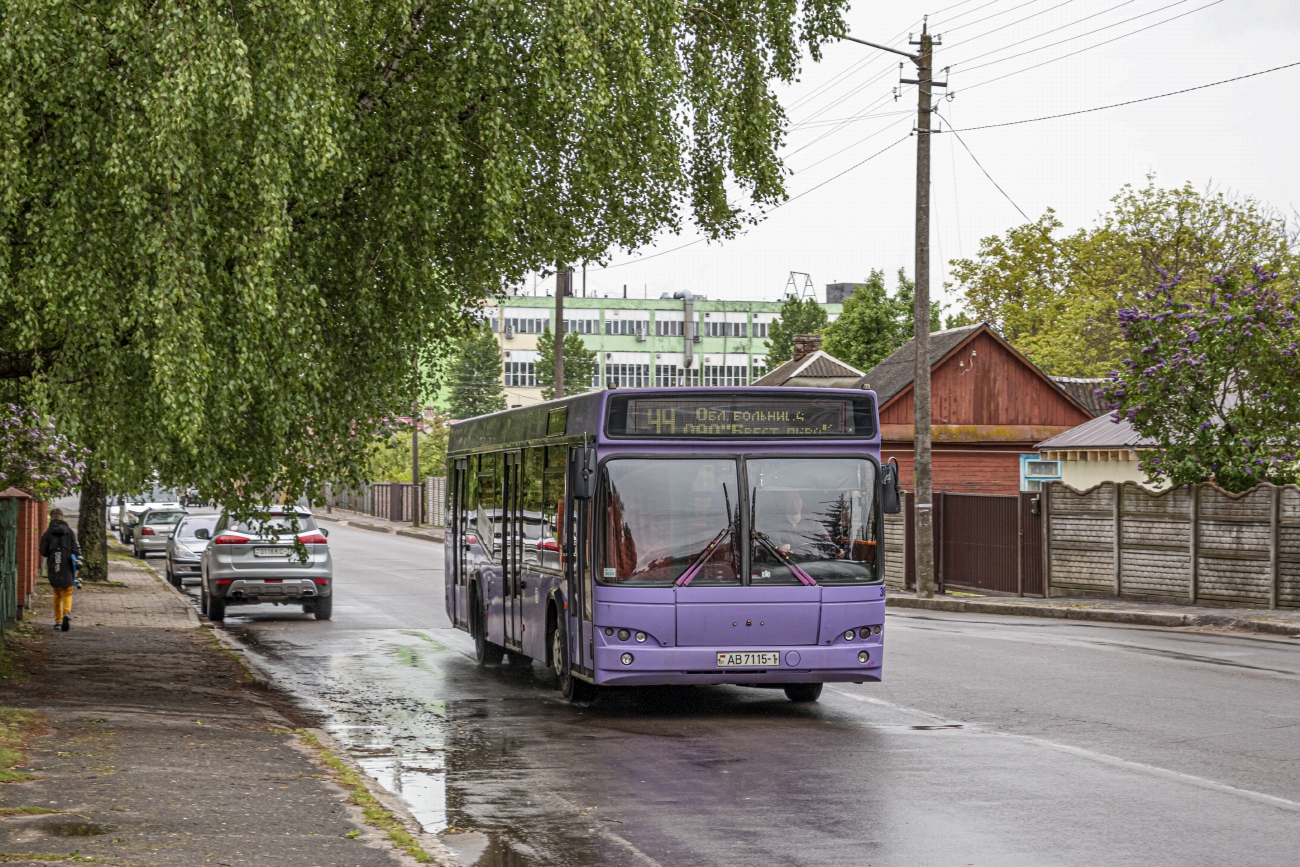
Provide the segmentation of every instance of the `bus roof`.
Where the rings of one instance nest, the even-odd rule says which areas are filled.
[[[777,398],[781,401],[850,399],[857,403],[870,400],[870,430],[859,427],[860,433],[846,436],[856,440],[878,441],[879,434],[874,392],[848,389],[770,387],[766,388],[674,388],[664,388],[600,390],[481,416],[453,423],[449,433],[448,452],[454,454],[550,442],[562,442],[584,438],[591,442],[608,442],[606,423],[610,402],[619,399],[663,398],[667,402],[697,402],[706,398],[729,402]],[[688,432],[674,437],[679,440],[719,438],[703,436],[695,437]],[[767,437],[739,435],[735,439],[763,439]],[[636,434],[625,434],[618,439],[641,439]]]

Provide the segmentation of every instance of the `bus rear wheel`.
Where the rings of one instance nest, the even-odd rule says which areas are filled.
[[[498,665],[502,662],[505,651],[503,647],[488,641],[487,636],[486,609],[479,599],[476,591],[471,598],[474,622],[475,657],[480,666],[493,666]]]
[[[822,683],[805,683],[801,684],[788,684],[783,688],[788,699],[793,702],[816,702],[819,698],[823,687]]]
[[[580,706],[587,706],[594,702],[598,693],[598,687],[574,677],[569,662],[569,657],[567,631],[560,622],[552,625],[551,645],[552,665],[558,687],[567,702]]]

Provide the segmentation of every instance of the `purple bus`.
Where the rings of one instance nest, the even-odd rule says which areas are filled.
[[[765,388],[603,390],[454,423],[449,441],[445,587],[447,611],[456,626],[472,634],[479,664],[496,665],[506,655],[540,661],[552,669],[566,700],[588,703],[605,687],[658,684],[729,684],[782,689],[792,701],[816,701],[825,682],[878,682],[882,673],[884,607],[883,511],[898,511],[897,465],[881,466],[876,395],[862,390]]]

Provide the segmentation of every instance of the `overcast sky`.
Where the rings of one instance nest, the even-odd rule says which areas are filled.
[[[1300,61],[1300,4],[1295,0],[984,0],[921,3],[905,0],[857,0],[847,15],[852,36],[906,47],[907,31],[919,31],[921,15],[929,12],[931,31],[942,35],[935,66],[952,65],[949,89],[956,95],[939,110],[958,130],[1085,109],[1199,85]],[[782,158],[793,173],[786,184],[791,200],[735,241],[687,245],[701,237],[691,231],[666,235],[632,256],[616,252],[607,270],[588,268],[588,292],[637,298],[685,289],[714,298],[779,299],[792,271],[809,273],[822,301],[826,282],[861,280],[871,268],[884,268],[891,276],[901,266],[913,272],[915,139],[911,137],[855,169],[851,167],[911,132],[917,101],[913,86],[895,103],[899,58],[846,42],[827,46],[821,63],[806,62],[801,82],[780,91],[793,126]],[[1052,206],[1069,229],[1091,224],[1124,183],[1143,184],[1149,172],[1166,186],[1209,183],[1258,198],[1290,214],[1300,202],[1300,171],[1296,157],[1300,66],[1204,90],[1077,117],[965,133],[961,136],[998,185],[1032,218]],[[975,255],[979,239],[1024,221],[949,132],[933,138],[932,291],[938,291],[952,258]],[[865,113],[885,116],[835,123]]]

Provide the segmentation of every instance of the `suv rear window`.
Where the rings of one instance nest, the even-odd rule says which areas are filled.
[[[228,522],[227,529],[236,532],[255,536],[260,535],[292,535],[295,531],[293,524],[293,515],[274,514],[268,516],[264,519],[256,518],[246,521],[239,521],[232,519]],[[318,529],[312,516],[298,514],[296,532],[300,533]]]

